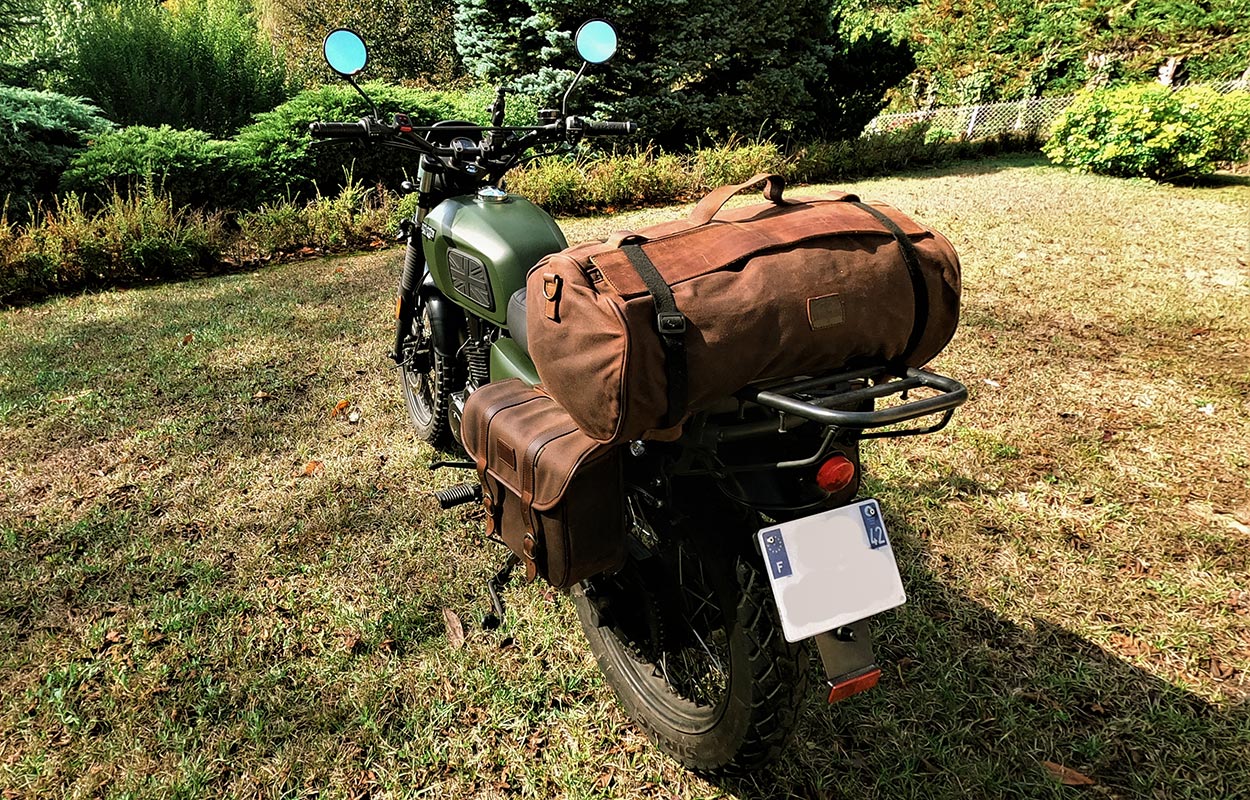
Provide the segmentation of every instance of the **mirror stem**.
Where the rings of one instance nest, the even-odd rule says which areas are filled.
[[[353,77],[345,75],[341,75],[352,87],[369,105],[371,109],[374,120],[380,119],[378,109],[373,100],[358,86]]]
[[[589,62],[583,61],[581,67],[578,71],[563,97],[561,105],[561,117],[567,116],[567,103],[570,95],[581,79],[587,67]]]

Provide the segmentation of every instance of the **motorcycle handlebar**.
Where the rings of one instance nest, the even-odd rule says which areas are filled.
[[[363,122],[311,122],[309,126],[309,133],[315,138],[364,139],[369,137],[369,133]]]

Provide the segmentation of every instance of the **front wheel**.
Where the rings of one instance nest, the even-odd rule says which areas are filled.
[[[405,344],[400,372],[401,387],[412,424],[421,439],[437,447],[449,444],[451,396],[461,385],[456,361],[438,354],[433,347],[432,326],[428,306],[423,305],[420,315],[413,321],[411,334]]]
[[[689,768],[707,774],[733,774],[752,769],[775,758],[793,730],[807,683],[807,650],[783,639],[767,580],[749,554],[726,554],[724,544],[686,539],[666,544],[639,561],[637,546],[621,572],[587,582],[573,592],[579,619],[602,672],[631,719],[665,751]],[[723,537],[739,531],[718,531]]]

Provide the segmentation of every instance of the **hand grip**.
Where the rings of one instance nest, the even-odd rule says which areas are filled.
[[[361,122],[318,122],[309,123],[309,133],[315,138],[361,139],[368,138],[368,131]]]
[[[627,135],[635,133],[638,128],[637,123],[630,121],[604,121],[584,120],[582,132],[586,135]]]

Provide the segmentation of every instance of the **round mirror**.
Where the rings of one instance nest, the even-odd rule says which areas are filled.
[[[575,38],[577,51],[582,58],[589,63],[596,64],[608,61],[616,52],[618,43],[617,34],[613,26],[605,20],[598,19],[588,21],[581,26],[577,32]]]
[[[323,45],[324,58],[332,70],[341,75],[349,77],[358,74],[367,64],[367,48],[362,38],[352,30],[341,28],[332,31],[326,36]]]

